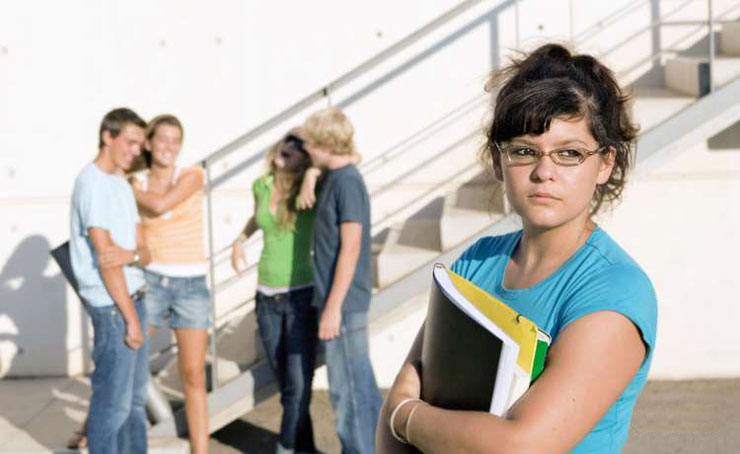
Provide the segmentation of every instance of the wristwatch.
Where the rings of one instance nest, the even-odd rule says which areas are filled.
[[[140,256],[138,252],[136,251],[134,251],[133,260],[133,265],[135,266],[139,266],[140,258]]]

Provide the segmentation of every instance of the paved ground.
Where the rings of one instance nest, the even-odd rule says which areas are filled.
[[[740,378],[723,380],[663,381],[649,382],[635,410],[630,439],[623,454],[674,454],[689,453],[712,454],[740,454]],[[62,452],[67,437],[78,427],[86,412],[89,389],[87,380],[83,378],[60,379],[0,380],[0,454],[29,454]],[[278,399],[274,397],[243,417],[214,434],[211,443],[211,453],[216,454],[249,453],[260,454],[273,453],[277,438],[280,410]],[[312,405],[317,445],[324,453],[339,453],[340,447],[334,433],[334,423],[326,392],[318,391]],[[183,452],[181,443],[180,448],[162,446],[152,449],[150,454]]]
[[[630,439],[622,454],[669,454],[689,453],[712,454],[731,454],[740,453],[740,379],[723,380],[661,381],[649,382],[635,409]],[[214,434],[211,444],[211,454],[228,454],[244,452],[259,454],[273,453],[277,437],[280,409],[279,403],[276,397],[266,402],[254,411]],[[326,453],[340,453],[340,447],[333,428],[333,417],[326,392],[316,392],[312,405],[318,449]]]

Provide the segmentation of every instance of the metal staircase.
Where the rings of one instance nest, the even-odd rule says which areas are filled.
[[[474,237],[506,232],[519,227],[516,217],[509,214],[504,198],[490,177],[480,172],[476,157],[482,123],[491,99],[480,90],[442,108],[431,108],[424,124],[388,125],[388,129],[401,131],[381,153],[372,154],[360,167],[373,199],[374,266],[377,289],[373,297],[370,314],[372,321],[384,318],[427,289],[431,264],[453,261]],[[518,8],[527,1],[501,1],[467,0],[384,51],[234,140],[202,161],[208,177],[209,239],[211,258],[210,283],[213,290],[213,325],[209,358],[210,392],[208,397],[212,432],[235,420],[276,391],[273,377],[260,355],[253,312],[256,269],[254,265],[238,276],[229,268],[229,244],[239,226],[223,227],[215,224],[218,213],[244,209],[244,201],[252,198],[234,182],[252,179],[261,172],[265,147],[312,110],[330,103],[365,114],[358,104],[362,99],[372,99],[380,87],[402,77],[415,66],[422,72],[424,62],[451,44],[470,38],[471,31],[483,26],[493,27],[501,12]],[[619,73],[622,80],[635,85],[635,115],[643,127],[637,146],[637,177],[669,159],[676,149],[703,140],[740,120],[740,23],[730,20],[740,15],[740,2],[733,2],[732,7],[707,16],[708,20],[680,23],[690,29],[673,43],[627,63]],[[630,2],[573,38],[578,49],[607,32],[618,32],[618,24],[638,8],[650,6],[649,0]],[[160,353],[154,361],[162,387],[175,397],[179,385],[173,361],[173,346],[160,341]],[[181,410],[174,419],[160,422],[149,431],[152,437],[173,436],[185,432],[184,416]],[[673,23],[671,18],[699,2],[688,0],[655,19],[642,31],[649,34]],[[656,69],[664,74],[662,86],[642,87],[639,78]],[[620,36],[602,57],[608,60],[639,35]],[[247,255],[255,264],[260,238],[249,240]],[[488,55],[499,55],[492,39]],[[715,32],[719,33],[720,45],[715,47]],[[577,8],[579,0],[573,0],[570,8]],[[517,25],[515,42],[521,42]],[[371,101],[367,110],[378,109]]]

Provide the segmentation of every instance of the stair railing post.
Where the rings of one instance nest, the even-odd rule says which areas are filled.
[[[715,49],[714,23],[713,12],[713,4],[712,0],[707,0],[708,14],[709,38],[709,92],[714,91],[714,71]]]
[[[216,322],[215,293],[216,293],[215,272],[215,253],[213,229],[212,179],[209,159],[206,159],[202,162],[206,172],[206,180],[205,189],[207,201],[208,233],[209,263],[209,275],[211,314],[210,348],[212,357],[211,368],[211,389],[215,390],[219,387],[218,361],[216,341],[216,333],[217,335]]]

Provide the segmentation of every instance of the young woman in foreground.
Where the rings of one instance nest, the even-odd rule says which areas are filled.
[[[553,340],[544,372],[504,418],[481,412],[444,410],[417,400],[420,395],[420,375],[417,369],[424,332],[422,327],[386,400],[379,422],[377,446],[380,453],[414,452],[413,446],[426,453],[619,453],[627,437],[632,410],[646,380],[655,341],[657,311],[654,290],[644,271],[591,218],[603,204],[618,200],[624,185],[636,131],[627,112],[627,96],[623,95],[611,71],[589,55],[572,55],[564,47],[550,44],[541,47],[495,76],[487,88],[500,84],[492,122],[487,130],[486,157],[498,179],[503,182],[510,205],[522,219],[522,230],[504,235],[479,239],[452,265],[452,270],[503,301],[552,335]],[[393,438],[389,425],[391,413],[397,409],[393,426],[401,441]]]

